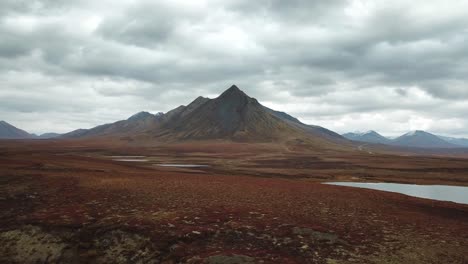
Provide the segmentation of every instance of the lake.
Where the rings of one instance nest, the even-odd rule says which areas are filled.
[[[363,188],[385,191],[394,192],[416,197],[436,200],[443,201],[449,201],[459,203],[468,204],[468,187],[457,186],[437,185],[420,185],[408,184],[386,183],[368,183],[346,182],[328,182],[327,184],[343,186]]]

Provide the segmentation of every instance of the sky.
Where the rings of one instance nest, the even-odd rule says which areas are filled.
[[[0,119],[33,133],[66,132],[79,128],[86,128],[127,118],[138,111],[166,112],[180,105],[189,103],[199,95],[214,98],[233,84],[268,107],[289,113],[307,124],[319,125],[340,132],[376,130],[386,136],[396,136],[412,130],[425,130],[442,135],[468,137],[468,0],[391,0],[327,0],[204,0],[196,1],[174,0],[73,0],[0,0]]]

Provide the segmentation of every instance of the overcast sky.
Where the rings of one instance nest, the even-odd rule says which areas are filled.
[[[300,0],[213,0],[197,1],[175,0],[99,0],[0,0],[0,118],[30,132],[65,132],[79,128],[85,128],[126,118],[139,111],[165,112],[182,104],[186,104],[200,95],[214,98],[233,83],[265,105],[291,114],[306,123],[320,125],[339,132],[375,130],[391,137],[417,128],[445,135],[468,137],[468,0],[394,0],[390,1]]]

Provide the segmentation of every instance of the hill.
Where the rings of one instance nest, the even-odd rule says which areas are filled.
[[[446,141],[437,136],[427,132],[419,130],[415,130],[417,131],[410,132],[399,137],[393,140],[392,144],[400,146],[414,147],[425,148],[452,148],[459,147]]]
[[[361,133],[357,132],[353,133],[348,133],[341,135],[348,139],[356,141],[372,143],[379,144],[391,144],[391,140],[387,138],[372,130],[367,132]]]
[[[25,131],[18,128],[4,121],[0,121],[0,139],[27,139],[34,138],[34,136]]]
[[[439,135],[437,136],[444,140],[452,144],[462,147],[468,147],[468,139],[464,138],[456,138],[452,137],[440,136]]]
[[[157,126],[160,122],[164,114],[160,113],[154,115],[150,113],[146,112],[139,112],[125,120],[121,120],[113,123],[101,125],[90,129],[78,129],[65,134],[59,137],[64,138],[80,138],[101,137],[103,136],[118,137],[135,135],[141,133],[142,133],[146,130],[151,129]]]

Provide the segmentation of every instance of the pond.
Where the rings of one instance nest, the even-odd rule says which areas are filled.
[[[189,164],[157,164],[157,166],[166,167],[172,167],[189,168],[196,168],[209,167],[209,165],[205,165]]]
[[[112,159],[115,161],[133,162],[146,162],[149,160],[145,159],[136,159],[126,158],[122,158],[120,159]]]
[[[133,162],[147,162],[146,156],[108,156],[113,159],[112,160],[116,161]]]
[[[437,185],[421,185],[407,184],[385,183],[368,183],[346,182],[329,182],[325,184],[363,188],[385,191],[394,192],[416,197],[436,200],[443,201],[449,201],[459,203],[468,204],[468,187],[457,186]]]
[[[117,156],[113,155],[115,156],[109,156],[107,157],[116,158],[133,158],[137,159],[142,158],[146,158],[146,156],[135,156],[121,155]]]

